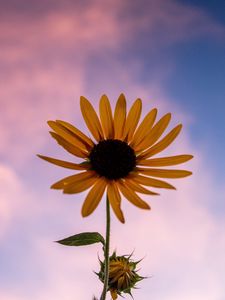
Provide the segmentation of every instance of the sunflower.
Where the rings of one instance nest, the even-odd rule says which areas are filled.
[[[157,109],[155,108],[150,111],[138,125],[140,119],[142,107],[142,101],[138,98],[132,105],[127,114],[125,95],[121,94],[117,101],[113,115],[110,103],[106,95],[101,96],[99,107],[99,118],[90,102],[86,98],[81,96],[80,101],[80,107],[85,122],[94,139],[90,138],[78,129],[69,123],[61,120],[52,121],[48,121],[48,124],[52,130],[50,134],[57,142],[61,146],[71,154],[82,159],[81,163],[77,163],[65,161],[41,155],[39,157],[49,162],[62,167],[74,170],[81,171],[79,173],[63,178],[52,185],[51,188],[62,190],[66,194],[74,194],[90,189],[83,204],[81,213],[83,217],[90,215],[97,207],[105,191],[106,191],[110,204],[117,218],[123,223],[125,222],[124,216],[121,207],[121,195],[136,206],[143,209],[150,209],[149,205],[139,197],[138,193],[153,195],[159,194],[145,187],[157,188],[174,189],[176,188],[168,182],[157,178],[179,178],[188,176],[192,174],[190,171],[173,169],[163,169],[158,167],[170,166],[180,164],[189,160],[194,156],[186,154],[166,157],[152,158],[155,155],[161,152],[171,144],[181,131],[182,125],[178,125],[161,138],[169,123],[172,115],[168,113],[156,121]]]

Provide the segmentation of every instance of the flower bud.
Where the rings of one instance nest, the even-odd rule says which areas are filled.
[[[112,256],[110,256],[109,261],[109,272],[108,291],[110,291],[113,300],[117,299],[119,294],[121,296],[122,293],[127,293],[132,296],[131,292],[132,288],[135,288],[136,283],[140,281],[145,278],[141,276],[137,273],[136,266],[140,261],[136,262],[130,259],[131,255],[116,256],[116,252],[113,252]],[[96,273],[101,281],[104,282],[104,270],[105,266],[104,262],[100,261],[101,268],[99,272],[100,273]]]

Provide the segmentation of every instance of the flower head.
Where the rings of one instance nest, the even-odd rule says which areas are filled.
[[[137,273],[136,267],[140,261],[134,262],[136,261],[131,260],[131,255],[116,256],[118,255],[114,251],[111,257],[110,255],[109,262],[109,274],[108,289],[110,292],[113,300],[117,299],[118,295],[125,293],[132,295],[131,292],[135,287],[137,283],[145,278],[141,276]],[[99,273],[96,273],[101,281],[104,282],[104,273],[105,267],[104,262],[100,261],[100,265],[101,267]]]
[[[82,114],[85,122],[94,139],[90,138],[78,129],[69,123],[59,120],[47,122],[52,130],[50,134],[58,143],[62,147],[71,154],[84,160],[79,164],[41,155],[39,157],[53,164],[66,168],[80,171],[79,173],[63,178],[52,185],[51,188],[63,190],[64,194],[74,194],[90,189],[82,206],[82,217],[90,215],[97,207],[105,191],[106,191],[111,206],[118,219],[123,223],[125,222],[123,213],[121,209],[121,195],[137,207],[144,209],[150,209],[149,205],[139,197],[138,193],[153,195],[159,194],[145,187],[175,189],[171,184],[158,178],[179,178],[188,176],[192,174],[190,171],[173,169],[163,169],[159,167],[170,166],[180,164],[189,160],[194,156],[186,154],[166,157],[152,158],[155,155],[161,152],[171,144],[180,132],[182,125],[178,125],[161,138],[169,123],[172,115],[169,112],[156,122],[157,109],[152,109],[138,125],[140,119],[142,106],[142,102],[139,98],[135,101],[127,114],[125,97],[122,93],[118,99],[113,116],[109,101],[106,95],[101,96],[99,108],[100,118],[99,118],[90,102],[85,98],[81,96],[80,105]]]

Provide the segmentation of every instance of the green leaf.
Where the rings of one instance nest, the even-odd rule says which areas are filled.
[[[105,242],[105,241],[101,234],[100,234],[97,232],[83,232],[85,233],[80,233],[61,240],[55,242],[68,246],[81,246],[88,245],[101,242],[104,246]]]

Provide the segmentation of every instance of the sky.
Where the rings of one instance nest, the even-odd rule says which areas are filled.
[[[104,235],[105,229],[104,200],[90,217],[82,219],[80,211],[86,193],[75,195],[64,195],[49,188],[51,184],[71,172],[46,163],[35,157],[37,153],[65,159],[73,159],[55,144],[48,132],[47,120],[63,119],[70,122],[88,134],[79,107],[80,95],[86,96],[98,111],[98,101],[102,94],[107,94],[113,107],[121,91],[125,94],[129,107],[138,96],[143,100],[143,114],[157,106],[160,116],[168,112],[173,113],[170,128],[179,123],[183,124],[182,132],[174,143],[165,151],[165,155],[194,154],[194,159],[181,167],[193,171],[192,177],[171,181],[177,187],[177,191],[162,191],[159,197],[143,197],[152,207],[151,212],[139,210],[124,200],[122,206],[126,220],[126,224],[120,224],[112,215],[111,252],[116,248],[119,255],[133,252],[134,259],[144,258],[141,264],[140,274],[147,277],[133,293],[135,299],[174,300],[225,300],[224,278],[225,274],[225,186],[225,163],[223,156],[225,149],[224,129],[225,97],[225,28],[224,1],[162,0],[53,1],[10,0],[0,2],[0,138],[0,300],[60,300],[91,299],[93,295],[99,296],[102,287],[94,272],[99,270],[97,255],[101,255],[101,248],[98,244],[80,248],[66,247],[53,242],[82,231],[98,231]]]

